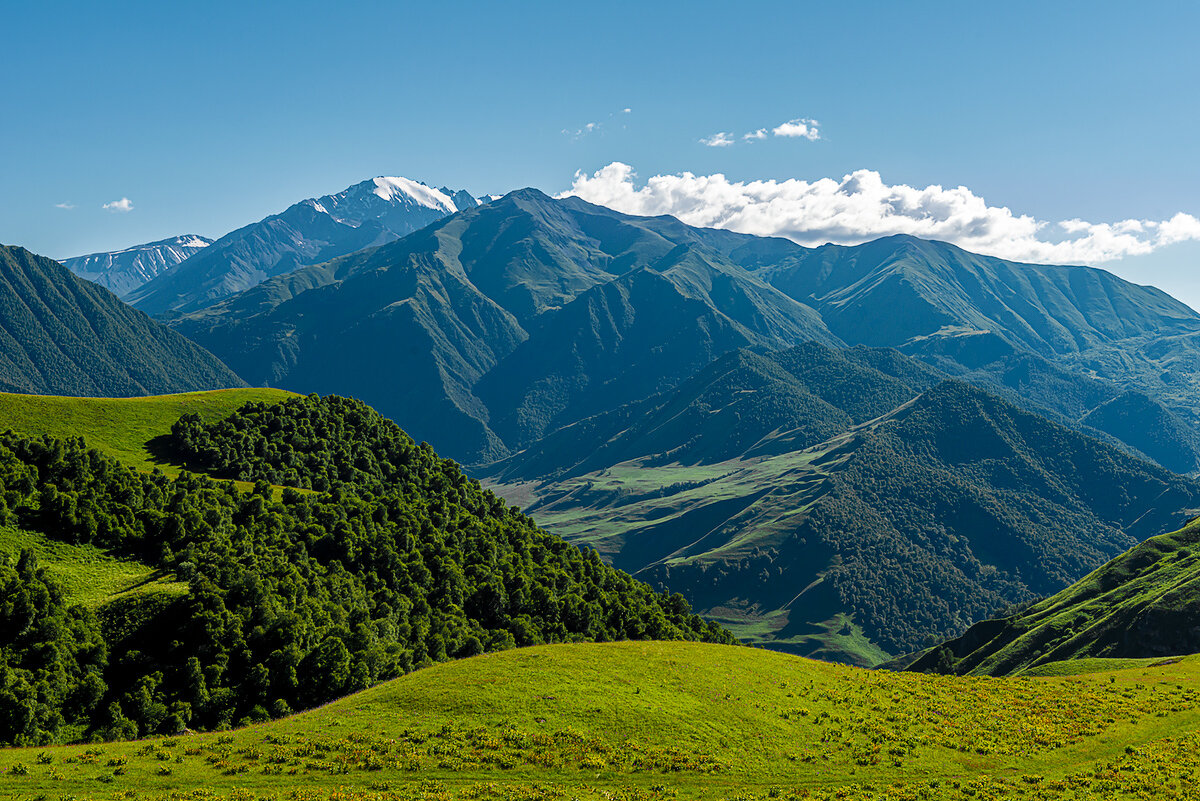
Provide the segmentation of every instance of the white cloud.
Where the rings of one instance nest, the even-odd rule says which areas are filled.
[[[622,113],[626,114],[630,114],[631,112],[631,108],[627,107],[622,110]]]
[[[638,187],[632,167],[616,161],[590,175],[578,171],[568,194],[633,215],[673,215],[690,225],[722,228],[763,236],[783,236],[809,247],[826,243],[855,244],[892,234],[907,234],[954,243],[970,251],[1021,261],[1044,263],[1097,263],[1148,253],[1171,243],[1200,239],[1200,219],[1182,212],[1165,221],[1125,220],[1112,223],[1093,223],[1077,219],[1052,223],[1012,212],[1008,207],[993,207],[966,187],[887,185],[877,171],[859,170],[839,179],[732,181],[721,175],[655,175]]]
[[[128,198],[122,197],[121,199],[102,204],[102,208],[111,212],[118,213],[125,213],[133,210],[133,204]]]
[[[67,210],[73,209],[76,207],[74,203],[67,202],[54,203],[55,208]]]
[[[731,134],[727,132],[719,132],[709,137],[700,139],[699,142],[704,145],[710,147],[727,147],[735,143]]]
[[[820,139],[819,124],[816,120],[804,118],[797,118],[784,123],[772,129],[773,135],[779,137],[803,138],[813,141]]]
[[[767,128],[761,128],[743,135],[741,139],[748,141],[761,140],[767,137]]]

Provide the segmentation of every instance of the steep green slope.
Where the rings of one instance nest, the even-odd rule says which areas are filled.
[[[1005,675],[1052,663],[1097,657],[1109,659],[1160,658],[1200,651],[1200,521],[1193,521],[1181,530],[1147,540],[1053,596],[1012,617],[978,623],[958,638],[928,652],[911,665],[911,669],[985,675]]]
[[[0,388],[5,391],[86,396],[128,396],[245,386],[244,382],[208,351],[121,302],[110,291],[77,277],[57,263],[20,248],[0,245]]]
[[[687,643],[612,643],[536,647],[438,665],[297,716],[226,733],[84,746],[0,751],[0,797],[72,796],[81,800],[134,792],[151,797],[358,799],[624,799],[909,799],[1186,798],[1197,791],[1198,664],[1195,658],[1171,665],[1065,679],[981,679],[863,671],[756,650]]]
[[[645,638],[732,640],[727,632],[694,616],[680,596],[667,597],[542,530],[362,403],[313,397],[246,405],[218,420],[194,398],[173,401],[207,413],[184,415],[160,447],[220,475],[255,481],[249,489],[185,472],[176,477],[136,471],[87,447],[83,439],[29,438],[7,430],[0,437],[0,551],[19,551],[16,561],[0,568],[0,628],[29,637],[0,662],[0,704],[13,713],[0,721],[0,739],[27,744],[82,736],[115,737],[213,727],[283,715],[433,662],[521,645],[570,640]],[[38,660],[102,636],[99,648],[45,669]],[[119,420],[121,409],[162,411],[172,400],[109,402],[105,410]],[[117,437],[112,420],[100,432],[125,445],[140,438],[136,428]],[[268,481],[291,483],[317,492],[273,491]],[[64,615],[83,629],[52,623]]]
[[[524,505],[543,525],[571,540],[595,547],[616,565],[652,583],[683,593],[696,607],[750,641],[803,654],[870,664],[922,647],[942,632],[953,634],[1005,607],[1057,591],[1140,540],[1177,523],[1200,501],[1200,485],[1017,408],[962,382],[944,382],[890,412],[811,447],[790,447],[794,432],[775,432],[738,457],[712,463],[643,458],[599,465],[546,482],[531,482],[515,475],[494,488]]]

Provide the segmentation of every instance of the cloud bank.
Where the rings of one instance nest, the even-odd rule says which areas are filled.
[[[102,204],[102,209],[116,213],[124,213],[132,211],[133,207],[132,203],[128,198],[122,197],[121,199]]]
[[[731,181],[723,175],[655,175],[639,186],[632,166],[615,162],[591,174],[577,171],[571,189],[563,193],[634,215],[673,215],[689,225],[721,228],[762,236],[783,236],[808,247],[828,243],[857,244],[887,235],[904,234],[950,242],[971,251],[1019,261],[1058,264],[1084,264],[1113,261],[1128,256],[1145,254],[1177,242],[1200,239],[1200,219],[1183,212],[1163,221],[1133,219],[1110,223],[1094,223],[1078,219],[1049,222],[1014,213],[1006,207],[994,207],[965,187],[888,185],[876,171],[858,170],[839,179]]]

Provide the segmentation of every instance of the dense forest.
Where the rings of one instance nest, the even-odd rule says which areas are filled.
[[[652,638],[732,642],[729,632],[697,618],[680,595],[666,596],[542,530],[390,422],[357,401],[310,396],[275,405],[249,404],[228,420],[206,426],[189,417],[177,423],[170,442],[182,457],[217,474],[255,481],[252,490],[184,471],[178,478],[137,473],[87,447],[83,440],[32,439],[0,433],[0,522],[75,543],[88,543],[146,563],[187,583],[189,590],[167,603],[147,595],[145,605],[124,597],[119,609],[101,608],[97,614],[64,606],[62,595],[28,553],[0,566],[0,620],[6,645],[0,658],[0,741],[31,745],[79,736],[128,737],[231,725],[272,717],[317,704],[436,661],[542,642]]]

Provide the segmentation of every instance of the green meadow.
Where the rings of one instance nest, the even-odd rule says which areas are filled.
[[[231,731],[124,742],[0,751],[0,797],[36,799],[402,799],[494,799],[821,798],[825,799],[1184,798],[1199,791],[1200,658],[1052,678],[962,678],[870,671],[750,648],[671,642],[628,642],[531,647],[439,664],[307,712],[273,722]]]
[[[168,474],[178,473],[178,467],[162,460],[154,454],[151,444],[156,438],[169,433],[172,424],[184,414],[193,413],[210,422],[227,416],[245,403],[253,401],[267,402],[282,400],[294,394],[287,391],[265,388],[219,390],[133,398],[84,398],[0,393],[0,430],[10,429],[27,436],[49,435],[60,438],[81,437],[93,448],[135,469],[147,471],[157,468]]]

